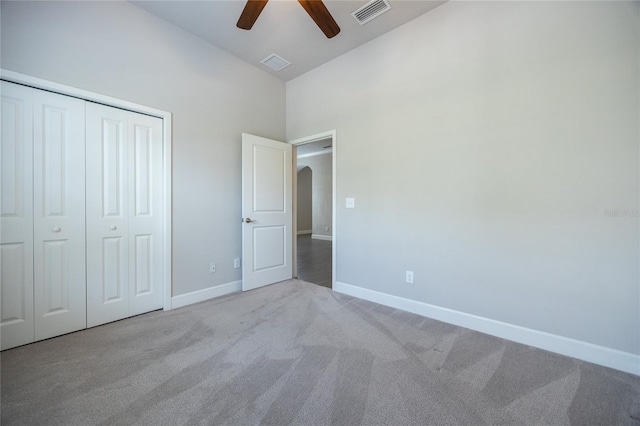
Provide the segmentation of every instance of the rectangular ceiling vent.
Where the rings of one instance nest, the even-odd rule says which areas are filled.
[[[283,58],[276,54],[271,54],[266,58],[261,61],[261,63],[267,66],[276,71],[280,71],[290,65],[292,64]]]
[[[361,25],[363,25],[391,9],[390,3],[386,0],[373,0],[363,6],[352,13],[352,15],[357,22]]]

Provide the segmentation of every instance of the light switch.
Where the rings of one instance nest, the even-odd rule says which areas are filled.
[[[346,208],[355,208],[355,198],[346,198]]]

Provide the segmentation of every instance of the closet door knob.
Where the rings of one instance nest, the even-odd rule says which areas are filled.
[[[52,230],[53,232],[57,232],[56,233],[61,231],[61,228],[57,226],[55,227],[53,227]]]
[[[116,230],[117,228],[117,226],[115,225],[111,225],[110,228],[112,230]]]

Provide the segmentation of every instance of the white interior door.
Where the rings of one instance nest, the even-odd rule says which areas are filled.
[[[0,107],[1,123],[0,176],[0,273],[1,277],[0,312],[0,341],[2,350],[34,341],[33,276],[33,136],[32,128],[33,110],[33,89],[11,83],[1,82],[1,103]]]
[[[87,324],[91,327],[153,310],[162,308],[162,181],[162,120],[157,118],[87,102]]]
[[[87,102],[87,128],[86,151],[87,187],[87,326],[91,327],[127,317],[129,308],[128,275],[128,202],[127,191],[128,185],[127,162],[128,152],[127,111]]]
[[[243,226],[243,289],[244,291],[292,278],[292,145],[248,134],[242,134],[242,198]]]
[[[34,89],[34,183],[34,283],[35,339],[39,340],[86,328],[85,237],[85,101]]]
[[[163,308],[163,261],[162,250],[163,246],[162,173],[162,139],[162,119],[129,112],[128,125],[129,139],[128,160],[129,236],[129,316]]]

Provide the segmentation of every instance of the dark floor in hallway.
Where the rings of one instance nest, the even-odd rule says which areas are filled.
[[[298,278],[304,281],[331,288],[332,284],[332,242],[318,239],[312,239],[310,235],[301,235],[297,237],[297,266]]]

